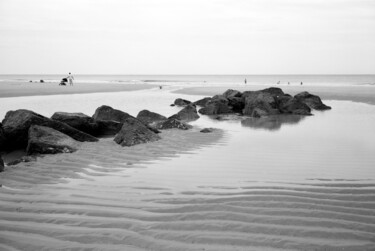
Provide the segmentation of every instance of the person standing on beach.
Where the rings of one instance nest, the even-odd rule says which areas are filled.
[[[72,74],[69,72],[69,74],[67,78],[70,85],[73,86],[73,82],[74,78]]]
[[[247,84],[247,79],[245,77],[244,83]]]

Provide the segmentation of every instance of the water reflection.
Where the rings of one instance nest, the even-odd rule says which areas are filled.
[[[248,118],[244,120],[241,121],[241,125],[245,127],[248,127],[256,129],[262,129],[271,131],[275,131],[279,130],[282,126],[283,125],[288,125],[297,124],[302,121],[305,117],[306,116],[296,115],[277,115],[273,116],[257,118]]]

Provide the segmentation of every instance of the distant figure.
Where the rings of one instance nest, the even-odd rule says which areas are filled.
[[[290,82],[288,82],[288,85],[290,85]]]
[[[247,79],[245,77],[244,83],[247,84]]]
[[[73,82],[74,78],[72,74],[69,72],[69,75],[67,77],[68,81],[71,86],[73,86]]]
[[[303,82],[301,82],[301,85],[303,85]]]
[[[159,86],[160,89],[162,89],[162,86]]]
[[[280,82],[280,81],[278,81],[277,83],[279,86]]]

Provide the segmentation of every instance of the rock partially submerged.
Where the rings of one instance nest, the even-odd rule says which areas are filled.
[[[212,128],[205,128],[199,131],[202,133],[211,133],[215,130]]]
[[[64,123],[47,118],[41,115],[31,111],[22,109],[20,110],[12,111],[8,111],[3,121],[3,127],[5,135],[7,141],[6,150],[25,149],[28,143],[28,136],[29,128],[33,125],[38,125],[52,128],[69,136],[78,141],[83,142],[87,141],[92,142],[98,141],[98,139],[90,135],[76,129]]]
[[[169,119],[163,122],[157,124],[156,127],[157,128],[161,130],[170,129],[174,129],[187,130],[192,128],[192,126],[174,118],[169,118]]]
[[[185,106],[181,111],[176,114],[171,116],[170,118],[174,118],[181,121],[186,122],[193,121],[199,119],[199,115],[198,115],[196,107],[192,104],[188,104],[190,105]]]
[[[208,102],[212,100],[212,97],[205,97],[205,98],[198,100],[193,103],[194,104],[198,106],[205,107]]]
[[[78,148],[79,142],[75,140],[67,135],[48,127],[35,125],[33,125],[29,128],[28,141],[28,145],[26,151],[28,155],[43,154],[69,153],[75,152]]]
[[[134,118],[134,117],[127,113],[113,108],[109,106],[104,105],[98,108],[97,108],[93,116],[92,117],[96,120],[102,120],[106,121],[110,120],[111,121],[115,121],[123,123],[126,119],[130,118]]]
[[[11,166],[16,165],[20,163],[26,163],[34,161],[36,161],[36,156],[24,156],[20,158],[9,162],[9,163],[6,164],[9,166]]]
[[[144,143],[152,142],[156,141],[160,139],[160,136],[159,136],[144,125],[143,123],[136,119],[132,118],[129,118],[124,121],[123,126],[119,133],[118,133],[114,139],[114,141],[122,146],[131,146]]]
[[[307,105],[311,108],[317,110],[327,110],[331,109],[331,107],[324,104],[321,100],[319,96],[314,95],[307,92],[303,92],[294,96],[294,98],[295,98],[303,103],[304,103]]]
[[[150,124],[167,120],[168,119],[164,116],[154,112],[152,112],[148,110],[143,110],[139,112],[136,118],[145,124]]]
[[[174,105],[179,106],[185,106],[192,103],[191,102],[191,101],[179,98],[178,98],[174,101]]]

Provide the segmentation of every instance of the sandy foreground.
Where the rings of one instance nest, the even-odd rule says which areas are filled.
[[[273,132],[241,129],[230,122],[220,122],[222,128],[209,135],[198,132],[203,125],[215,126],[217,122],[201,117],[192,130],[183,132],[175,130],[162,132],[160,141],[128,148],[123,148],[115,144],[112,138],[105,138],[96,143],[83,143],[79,151],[72,154],[62,154],[39,157],[37,162],[23,163],[6,169],[0,176],[0,250],[355,250],[375,250],[375,176],[370,164],[375,162],[371,154],[374,144],[366,146],[361,143],[361,130],[352,132],[348,140],[335,145],[334,124],[332,129],[328,127],[329,123],[347,124],[345,130],[365,124],[364,131],[371,131],[373,106],[358,103],[352,110],[357,112],[362,109],[362,114],[352,114],[352,124],[346,122],[345,111],[352,106],[348,101],[340,108],[340,102],[327,103],[334,107],[335,116],[329,117],[330,113],[320,113],[301,121],[299,126],[288,126],[278,132]],[[15,102],[35,104],[35,100],[49,102],[53,99],[68,111],[73,111],[82,100],[97,99],[108,100],[108,104],[134,115],[140,110],[146,108],[168,116],[177,111],[168,105],[177,97],[197,99],[205,95],[212,95],[224,92],[229,86],[208,88],[204,87],[177,88],[177,94],[170,93],[168,88],[119,93],[116,97],[109,94],[76,95],[70,98],[71,104],[66,107],[66,95],[43,97],[15,98]],[[374,104],[374,90],[364,87],[343,90],[335,87],[282,87],[285,92],[293,94],[305,89],[328,99],[346,100]],[[7,91],[21,95],[37,95],[37,88],[23,93],[21,89]],[[332,137],[329,143],[317,148],[312,146],[325,137]],[[78,108],[90,115],[96,107],[90,107],[86,104]],[[310,134],[308,128],[321,128],[327,129]],[[306,175],[307,170],[312,179],[299,179],[298,175]],[[281,150],[277,143],[289,141]],[[315,163],[314,156],[326,156]],[[268,169],[261,168],[265,163],[272,166]],[[370,114],[362,124],[363,114]],[[313,165],[325,163],[325,166],[317,168]],[[238,85],[231,89],[245,90]],[[311,157],[308,163],[303,162],[307,156]],[[273,176],[287,178],[271,180]],[[350,166],[355,166],[355,172],[350,171]],[[118,91],[111,88],[106,84],[107,90]],[[266,87],[254,86],[256,90]],[[307,140],[308,145],[300,147]],[[357,144],[353,150],[350,144]],[[35,108],[44,106],[37,103]],[[244,180],[238,181],[242,175]]]

